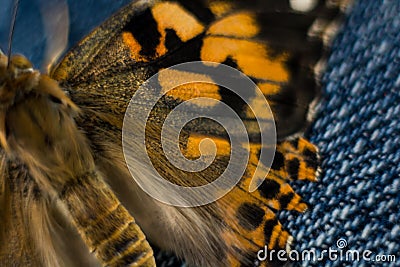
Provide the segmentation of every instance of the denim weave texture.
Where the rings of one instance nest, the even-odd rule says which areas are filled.
[[[343,250],[349,249],[361,252],[369,250],[373,253],[369,256],[391,254],[396,256],[396,262],[346,261],[331,261],[327,259],[320,261],[302,261],[301,266],[400,266],[400,197],[399,193],[400,185],[400,1],[391,1],[361,0],[353,7],[341,32],[334,42],[322,84],[323,97],[317,108],[317,116],[307,134],[309,139],[320,148],[322,174],[318,183],[296,183],[293,187],[309,204],[309,211],[300,215],[289,212],[280,213],[281,221],[291,232],[297,241],[293,249],[300,251],[313,248],[317,251],[330,248],[337,249],[338,239],[346,239],[347,245]]]

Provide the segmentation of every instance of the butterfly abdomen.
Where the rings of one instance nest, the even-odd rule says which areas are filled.
[[[96,172],[91,172],[80,178],[72,181],[65,186],[65,190],[61,192],[60,197],[67,207],[77,228],[91,252],[95,253],[96,257],[106,266],[129,266],[133,263],[139,266],[155,266],[152,250],[139,227],[135,222],[133,218],[121,204],[109,187],[103,182]]]

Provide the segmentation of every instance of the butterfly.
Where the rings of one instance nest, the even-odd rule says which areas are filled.
[[[317,147],[301,136],[310,121],[312,106],[319,94],[318,78],[322,71],[328,48],[350,1],[284,1],[280,0],[240,1],[199,0],[185,1],[142,1],[133,1],[91,32],[57,64],[52,66],[48,75],[38,72],[25,57],[0,55],[0,104],[1,182],[0,209],[1,222],[0,263],[4,266],[156,266],[153,251],[147,240],[164,250],[172,251],[192,266],[272,266],[283,264],[274,257],[262,262],[256,256],[261,248],[289,251],[293,239],[277,219],[276,213],[283,209],[304,212],[308,207],[287,183],[291,180],[316,181],[319,170]],[[206,118],[202,114],[216,109],[216,101],[230,106],[243,123],[248,142],[238,149],[247,155],[245,167],[238,183],[213,201],[193,206],[171,205],[153,197],[144,191],[137,178],[162,196],[175,199],[176,195],[153,183],[152,167],[166,180],[183,187],[204,185],[218,179],[230,164],[236,130],[230,136],[221,124]],[[187,122],[179,131],[178,140],[169,140],[187,160],[195,161],[212,152],[211,164],[196,172],[175,167],[163,146],[163,126],[170,113],[188,100],[201,97],[208,99],[191,103],[191,110],[199,116]],[[141,97],[134,104],[133,114],[146,110],[149,96],[141,96],[142,90],[163,95],[148,111],[143,141],[136,138],[124,143],[124,126],[127,115],[133,94]],[[246,102],[235,93],[216,83],[226,77],[209,74],[221,67],[217,63],[240,71],[255,85],[245,92],[250,102]],[[260,121],[267,123],[266,128],[276,130],[276,139],[263,142]],[[200,68],[170,68],[186,62],[200,62]],[[147,164],[137,155],[143,144],[151,164]],[[261,107],[258,91],[267,102],[271,112]],[[133,153],[134,162],[129,164],[124,148]],[[260,160],[263,153],[274,155],[268,163]],[[189,112],[186,108],[174,118],[178,120]],[[232,82],[241,85],[239,76],[232,75]],[[205,195],[194,194],[190,197],[197,201]],[[255,180],[257,185],[254,191],[248,190]],[[156,75],[155,83],[147,82]],[[259,165],[264,172],[256,172]],[[187,85],[187,80],[198,81]]]

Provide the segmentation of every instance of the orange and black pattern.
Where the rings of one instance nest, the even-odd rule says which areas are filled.
[[[139,1],[127,7],[96,30],[68,55],[54,73],[54,77],[75,89],[70,93],[75,95],[79,104],[90,105],[110,114],[110,109],[104,109],[103,98],[93,99],[84,95],[88,90],[97,92],[102,83],[107,83],[107,87],[100,90],[117,99],[107,99],[111,104],[122,105],[128,101],[127,89],[132,94],[141,83],[123,85],[118,89],[115,84],[109,84],[110,80],[117,82],[123,73],[125,80],[144,80],[160,70],[179,63],[201,60],[222,63],[237,68],[252,79],[266,96],[273,111],[279,138],[285,137],[304,129],[310,103],[318,96],[317,73],[321,68],[320,64],[330,42],[329,37],[336,28],[337,19],[349,1],[321,1],[309,12],[301,13],[290,8],[289,1],[255,1],[250,5],[245,1],[156,1],[152,3],[145,1]],[[174,96],[166,97],[167,106],[185,100],[189,97],[204,96],[221,100],[234,108],[248,124],[252,124],[252,114],[241,100],[228,90],[215,85],[214,87],[205,87],[195,95],[184,88],[175,91]],[[170,77],[200,74],[195,72],[190,74],[186,73],[171,73]],[[162,88],[169,81],[159,81]],[[209,77],[213,80],[218,83],[218,77]]]
[[[101,137],[114,142],[120,139],[120,131],[124,112],[132,95],[145,80],[159,71],[176,64],[192,61],[210,61],[228,65],[241,71],[252,79],[267,99],[273,111],[279,141],[271,169],[265,167],[265,173],[269,172],[261,186],[253,193],[247,192],[257,164],[260,150],[272,148],[260,145],[260,130],[252,112],[243,100],[227,89],[214,84],[183,85],[168,92],[153,109],[148,124],[147,148],[153,164],[165,178],[180,184],[199,185],[213,180],[221,174],[229,161],[230,143],[223,128],[218,124],[206,119],[197,119],[187,124],[181,134],[181,150],[187,158],[197,158],[199,141],[206,137],[212,139],[217,146],[217,158],[211,167],[195,175],[178,170],[165,158],[160,142],[162,122],[171,110],[183,101],[196,97],[207,97],[222,101],[234,109],[244,122],[249,135],[250,143],[248,147],[250,158],[244,177],[234,189],[220,200],[205,207],[196,208],[199,214],[207,213],[211,224],[219,225],[215,234],[222,242],[215,244],[222,266],[250,266],[256,264],[274,265],[274,263],[257,262],[256,252],[267,244],[269,249],[289,249],[292,238],[276,218],[275,211],[283,209],[304,212],[308,207],[286,182],[293,180],[316,181],[318,173],[318,156],[316,147],[303,138],[286,138],[304,130],[308,122],[310,105],[319,95],[318,77],[329,44],[339,18],[349,3],[345,1],[318,1],[315,7],[305,13],[292,9],[289,1],[276,0],[252,1],[192,1],[158,1],[152,2],[138,1],[125,8],[93,32],[70,53],[53,72],[53,77],[69,90],[72,100],[88,112],[80,125],[93,140],[93,146],[101,152],[98,131],[107,128],[108,132]],[[190,72],[176,70],[159,76],[158,90],[162,91],[170,82],[191,77],[205,76],[211,82],[220,82],[223,77],[206,76],[213,64],[204,63],[204,69]],[[198,104],[197,110],[214,108],[208,102]],[[211,264],[207,260],[201,261],[185,258],[191,263]],[[270,117],[264,117],[266,121],[273,123]],[[185,257],[185,252],[177,254]]]

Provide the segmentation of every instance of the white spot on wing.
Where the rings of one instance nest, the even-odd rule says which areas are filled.
[[[316,6],[318,2],[318,0],[290,0],[290,5],[293,10],[300,12],[308,12],[313,10]]]

